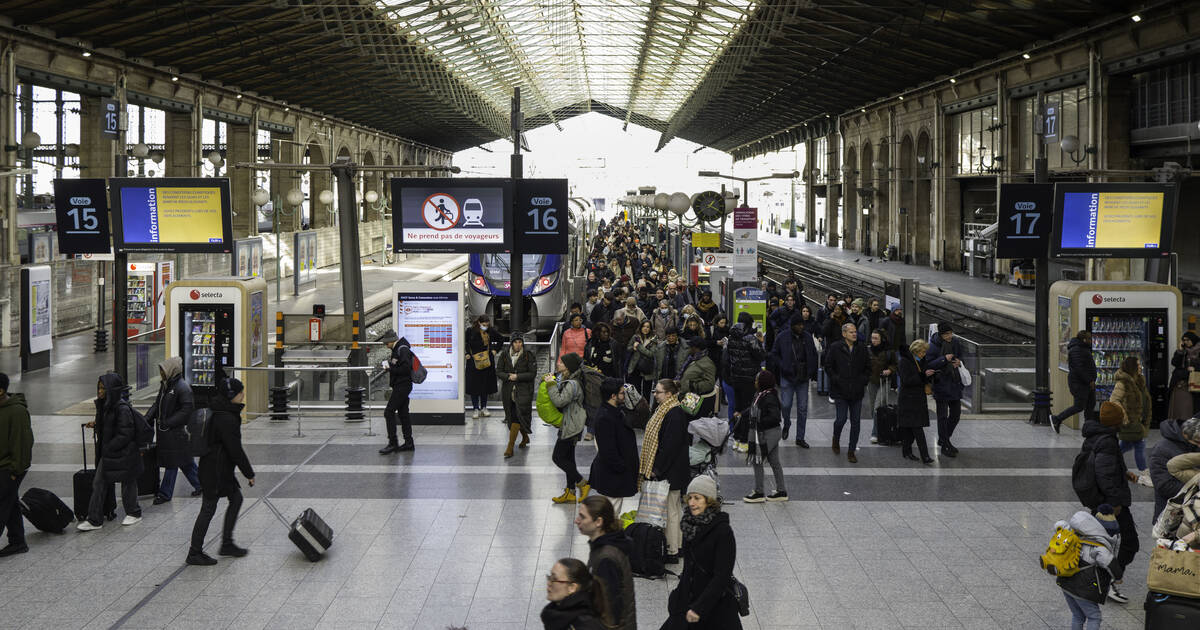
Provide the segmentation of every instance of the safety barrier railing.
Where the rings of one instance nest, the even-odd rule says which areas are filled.
[[[341,415],[346,417],[346,423],[353,424],[365,422],[367,428],[364,435],[374,436],[373,419],[377,412],[385,409],[386,404],[371,403],[372,383],[371,373],[383,371],[378,367],[366,366],[323,366],[317,367],[295,366],[268,366],[264,367],[234,366],[225,368],[226,372],[232,374],[251,372],[265,372],[269,374],[293,374],[294,378],[288,381],[285,388],[289,395],[285,401],[272,400],[267,411],[260,413],[247,412],[247,418],[269,417],[272,422],[287,422],[292,415],[296,415],[297,427],[296,437],[303,437],[302,424],[305,416],[319,416],[328,417]],[[366,374],[367,399],[361,403],[361,409],[352,410],[347,403],[337,404],[303,401],[303,379],[301,375],[305,373],[330,371],[350,373],[359,372]],[[289,394],[292,389],[297,390],[294,401]],[[352,414],[362,418],[351,418]],[[285,406],[278,403],[286,402]]]
[[[964,404],[974,413],[1025,411],[1030,409],[1032,391],[1035,385],[1036,364],[1034,346],[1026,344],[983,344],[960,336],[964,353],[962,360],[971,376],[972,383],[964,389]]]
[[[166,358],[166,327],[161,327],[128,337],[128,355],[134,358],[134,373],[131,379],[129,374],[121,375],[131,390],[131,396],[136,400],[142,399],[156,391],[158,386],[157,371],[157,365]]]

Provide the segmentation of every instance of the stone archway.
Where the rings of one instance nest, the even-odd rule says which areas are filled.
[[[842,249],[857,249],[858,243],[857,225],[858,201],[857,152],[853,146],[848,146],[842,167],[842,200],[840,216],[837,222],[842,237],[841,243]]]
[[[915,207],[915,179],[917,172],[916,156],[912,136],[906,133],[901,141],[897,165],[897,169],[893,171],[898,179],[899,197],[898,201],[900,210],[897,216],[900,237],[898,245],[900,258],[907,263],[914,263],[914,244],[912,224]]]
[[[915,159],[917,163],[914,172],[914,206],[910,211],[911,230],[913,234],[913,255],[915,264],[928,266],[931,261],[932,234],[931,232],[933,207],[931,201],[932,193],[933,161],[934,157],[930,139],[927,131],[922,130],[916,142]]]

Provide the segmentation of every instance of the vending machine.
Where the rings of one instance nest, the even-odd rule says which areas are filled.
[[[130,336],[149,331],[162,326],[165,320],[165,289],[173,279],[173,262],[168,261],[128,264],[127,283],[126,290],[128,335]]]
[[[1170,359],[1176,348],[1181,334],[1182,298],[1177,287],[1147,282],[1090,282],[1058,281],[1050,287],[1051,317],[1050,343],[1052,367],[1051,382],[1056,410],[1070,405],[1071,397],[1067,383],[1068,368],[1067,345],[1081,329],[1092,333],[1092,354],[1097,367],[1096,396],[1098,404],[1108,399],[1116,382],[1116,373],[1127,356],[1138,356],[1152,399],[1152,421],[1156,423],[1165,418],[1169,395]],[[1082,419],[1077,415],[1067,422],[1077,429]]]
[[[245,384],[245,411],[252,414],[265,413],[267,400],[267,373],[263,371],[237,370],[246,367],[264,367],[267,361],[266,328],[266,284],[262,278],[203,278],[174,282],[166,289],[166,356],[180,356],[183,362],[184,376],[190,383],[199,405],[207,404],[207,399],[216,394],[217,367],[222,366],[228,376],[235,376]]]

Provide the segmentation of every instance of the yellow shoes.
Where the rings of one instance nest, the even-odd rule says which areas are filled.
[[[576,500],[576,495],[573,489],[567,487],[562,494],[552,499],[552,501],[556,504],[574,503]]]
[[[590,491],[591,487],[586,480],[578,483],[579,495],[579,500],[581,501],[585,499],[588,495]]]

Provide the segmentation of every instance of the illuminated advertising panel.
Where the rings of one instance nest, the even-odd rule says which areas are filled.
[[[395,330],[400,337],[407,340],[412,351],[429,372],[424,383],[414,384],[410,396],[411,400],[453,401],[457,408],[458,413],[462,413],[461,399],[464,352],[463,307],[460,284],[446,283],[454,288],[444,286],[396,288],[394,306]]]

